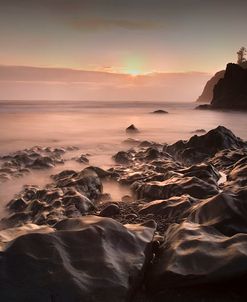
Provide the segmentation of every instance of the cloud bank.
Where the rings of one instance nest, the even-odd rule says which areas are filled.
[[[194,101],[201,92],[206,82],[211,76],[206,73],[197,72],[179,73],[153,73],[145,75],[133,76],[125,74],[96,71],[90,71],[61,68],[46,68],[18,66],[0,66],[0,99],[3,100],[97,100],[156,101]]]

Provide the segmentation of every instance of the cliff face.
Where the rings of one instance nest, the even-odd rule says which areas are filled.
[[[213,93],[213,98],[211,103],[211,107],[214,108],[238,109],[247,109],[247,70],[236,64],[230,63],[227,66],[225,73],[224,78],[220,79],[214,88]]]
[[[218,81],[224,77],[225,70],[224,70],[217,72],[206,84],[202,93],[199,97],[196,102],[205,103],[209,103],[212,101],[213,97],[213,91],[214,87],[218,82]]]

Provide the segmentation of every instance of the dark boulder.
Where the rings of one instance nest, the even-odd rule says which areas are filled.
[[[1,252],[0,265],[0,296],[2,301],[17,302],[27,301],[48,302],[54,301],[67,302],[71,301],[100,302],[116,301],[123,302],[130,300],[132,293],[142,282],[145,268],[152,256],[152,241],[155,229],[155,223],[150,224],[124,226],[112,219],[93,216],[89,216],[79,219],[67,219],[54,225],[57,230],[46,233],[34,233],[26,234],[15,239]]]
[[[219,285],[228,282],[231,286],[235,281],[239,284],[247,272],[247,234],[239,233],[231,237],[225,236],[213,227],[209,226],[202,226],[199,224],[188,222],[170,225],[164,236],[164,242],[161,246],[159,252],[159,256],[153,264],[148,275],[148,287],[150,291],[155,293],[172,288],[176,288],[189,286],[193,286],[193,289],[199,285],[209,284],[213,284],[218,287]],[[219,301],[226,301],[224,299]]]
[[[247,233],[247,204],[245,198],[240,198],[237,194],[229,193],[221,193],[213,197],[200,202],[192,206],[188,213],[188,220],[203,225],[212,226],[216,229],[223,234],[227,236],[232,236],[238,233]]]

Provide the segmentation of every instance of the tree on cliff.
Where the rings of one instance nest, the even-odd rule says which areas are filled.
[[[240,66],[241,65],[246,62],[245,56],[247,52],[247,49],[245,47],[241,47],[239,51],[237,52],[238,58],[237,62]]]

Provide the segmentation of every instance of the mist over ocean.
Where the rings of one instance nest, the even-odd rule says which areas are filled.
[[[130,124],[134,124],[141,132],[134,137],[143,140],[152,140],[164,143],[171,143],[181,139],[188,139],[196,129],[204,129],[207,131],[220,125],[230,128],[237,136],[247,139],[246,126],[246,113],[238,111],[212,111],[194,110],[197,104],[193,103],[155,102],[89,101],[0,101],[0,114],[2,126],[0,132],[0,153],[11,152],[36,145],[42,145],[59,146],[75,144],[83,148],[84,152],[95,150],[101,146],[108,146],[109,148],[118,149],[122,141],[127,138],[125,130]],[[163,115],[151,114],[154,110],[161,109],[168,111],[168,114]]]

